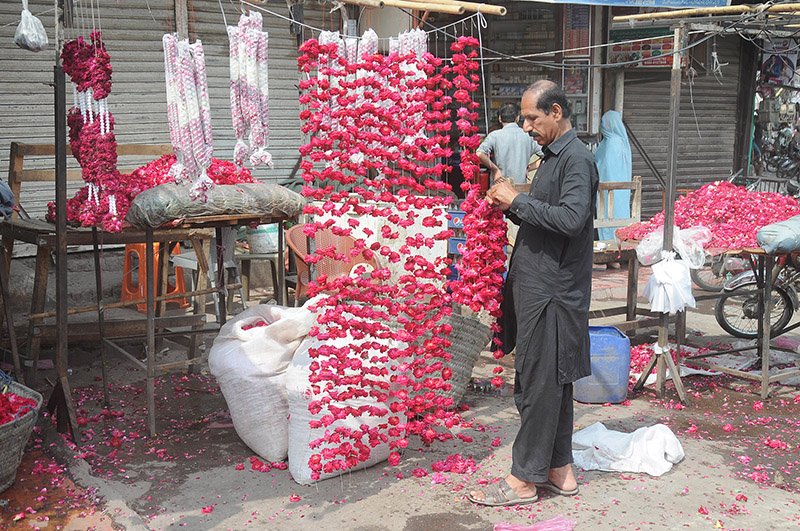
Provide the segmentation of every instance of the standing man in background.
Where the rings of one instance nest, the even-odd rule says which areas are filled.
[[[507,179],[516,184],[525,184],[527,180],[528,165],[532,155],[535,154],[542,158],[542,150],[538,143],[520,128],[518,124],[520,109],[516,104],[509,102],[503,104],[498,111],[498,118],[502,128],[489,133],[476,150],[481,163],[493,173],[493,182]],[[490,159],[490,155],[494,155],[494,162]]]
[[[523,128],[544,148],[544,158],[528,194],[519,194],[509,180],[498,181],[486,194],[489,204],[503,210],[512,221],[520,226],[504,291],[502,349],[507,354],[516,347],[514,397],[520,417],[520,428],[513,445],[511,473],[481,490],[471,491],[467,499],[482,505],[501,506],[532,503],[538,500],[538,488],[566,497],[578,494],[578,485],[572,468],[573,382],[591,373],[588,313],[590,304],[593,260],[593,222],[599,178],[593,155],[579,139],[569,120],[571,111],[566,95],[560,87],[551,81],[539,81],[527,88],[522,99]]]

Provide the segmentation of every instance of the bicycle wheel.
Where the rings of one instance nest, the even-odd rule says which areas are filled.
[[[724,261],[727,255],[721,254],[722,255],[712,256],[707,255],[705,263],[703,267],[698,269],[690,269],[690,275],[692,280],[701,290],[713,292],[718,292],[722,290],[727,279],[727,275],[724,269]]]
[[[758,306],[758,296],[759,290],[755,282],[750,282],[742,285],[729,292],[724,292],[717,301],[715,307],[715,316],[718,323],[725,331],[736,337],[747,339],[752,339],[757,337],[759,315]],[[772,309],[770,317],[771,329],[771,334],[776,335],[785,328],[792,316],[794,310],[790,296],[782,287],[774,286],[772,293]]]

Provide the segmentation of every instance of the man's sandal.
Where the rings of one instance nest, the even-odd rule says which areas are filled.
[[[556,486],[555,484],[548,480],[547,482],[535,482],[536,489],[543,489],[551,492],[558,495],[565,496],[573,496],[579,493],[579,487],[569,490],[564,490]]]
[[[467,497],[471,502],[486,506],[495,507],[518,505],[527,505],[538,501],[538,495],[526,498],[522,498],[517,495],[504,478],[499,481],[489,485],[483,489],[480,489],[484,496],[483,500],[477,499],[468,494]]]

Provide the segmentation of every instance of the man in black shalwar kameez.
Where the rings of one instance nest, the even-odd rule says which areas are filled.
[[[504,210],[509,218],[520,226],[509,269],[503,302],[504,352],[508,353],[515,348],[515,400],[522,424],[513,445],[511,473],[505,478],[469,495],[471,502],[494,506],[532,503],[538,499],[537,488],[563,495],[577,495],[578,487],[572,468],[573,395],[572,382],[591,373],[588,324],[593,256],[593,222],[598,180],[598,173],[592,154],[578,138],[569,121],[570,109],[564,92],[553,82],[541,81],[529,86],[522,98],[523,129],[534,137],[544,148],[544,157],[528,195],[519,194],[508,181],[497,182],[486,195],[490,204]]]

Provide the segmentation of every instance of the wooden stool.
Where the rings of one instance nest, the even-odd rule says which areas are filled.
[[[124,258],[121,303],[147,298],[146,283],[147,273],[145,256],[146,244],[126,244]],[[183,268],[175,267],[175,282],[168,283],[167,294],[186,292]],[[160,262],[159,257],[160,243],[154,243],[154,269],[159,272]],[[186,297],[168,301],[168,303],[177,303],[180,309],[184,309],[190,306]],[[139,272],[136,276],[137,282],[133,283],[133,259],[134,255],[138,262],[137,268]],[[147,303],[136,303],[137,309],[140,313],[147,313]],[[180,245],[176,244],[173,253],[180,254]]]

